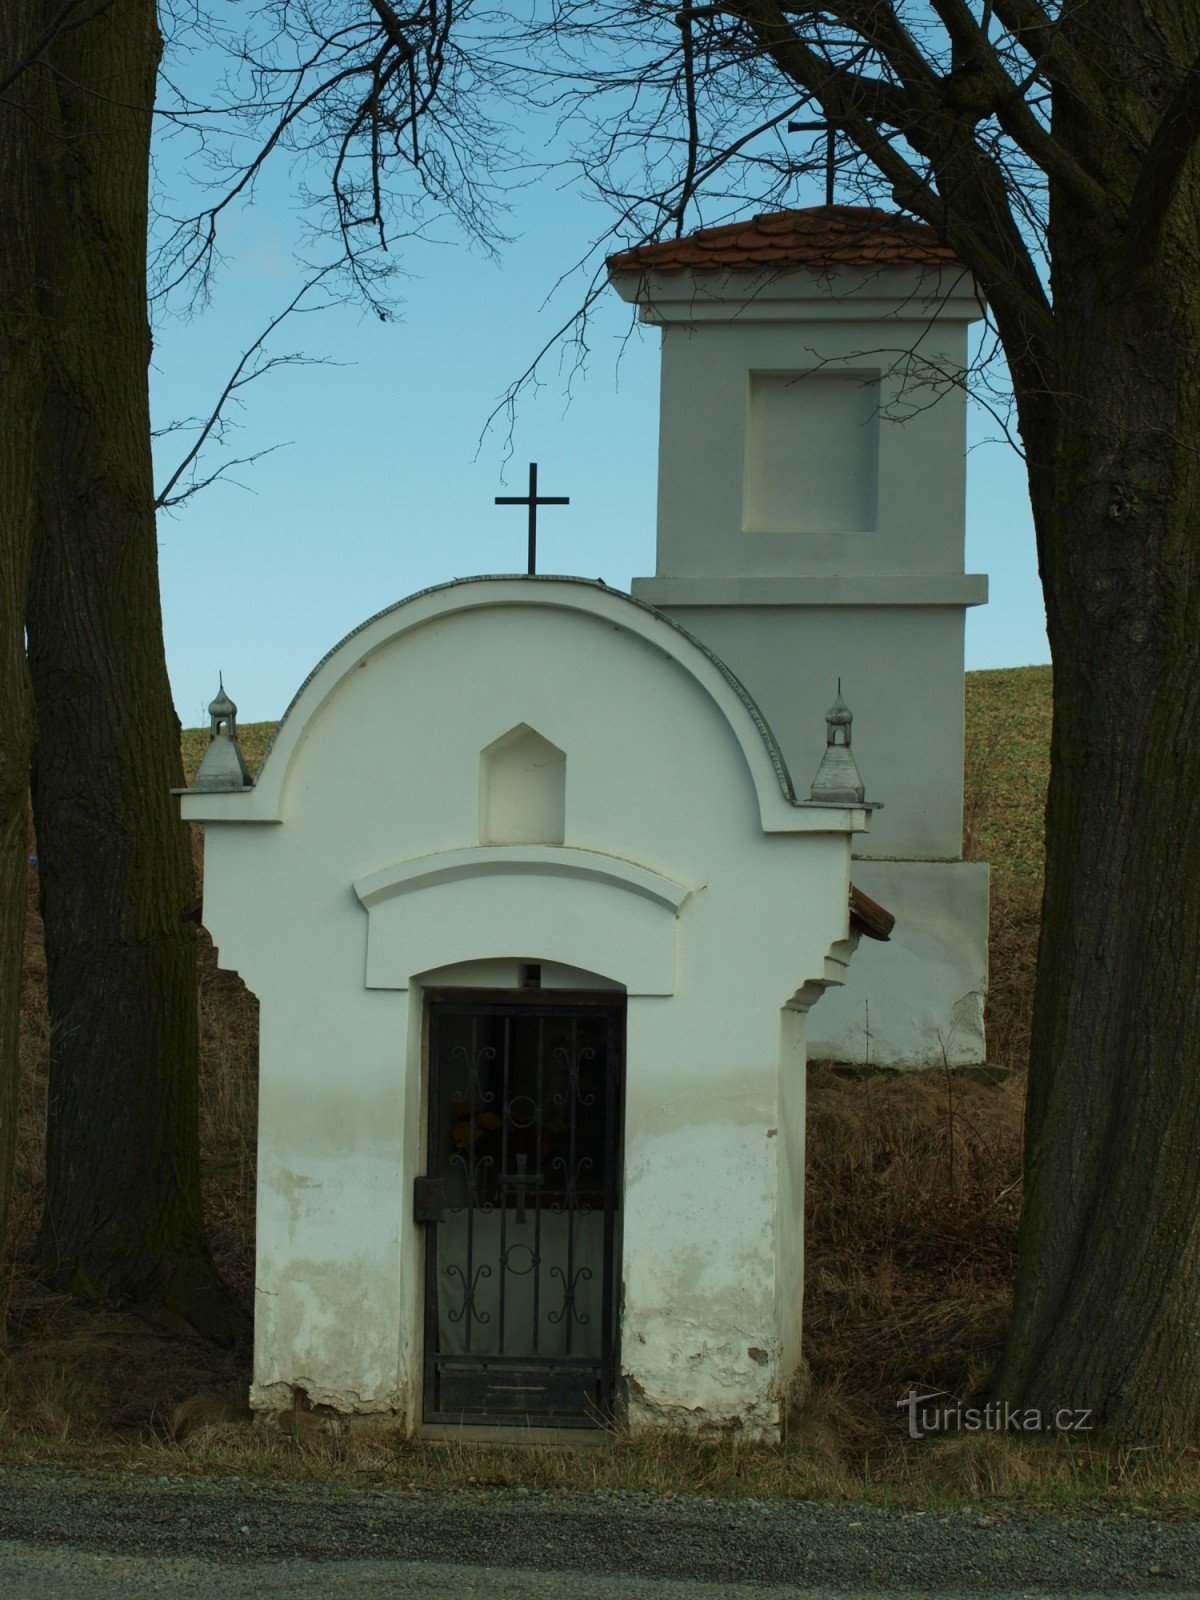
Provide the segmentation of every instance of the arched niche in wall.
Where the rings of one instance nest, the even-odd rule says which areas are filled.
[[[479,835],[481,844],[563,844],[565,836],[565,792],[566,754],[526,724],[520,723],[485,748],[480,755],[480,802]]]

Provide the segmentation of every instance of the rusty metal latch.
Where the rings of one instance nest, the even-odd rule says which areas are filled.
[[[444,1180],[439,1177],[419,1176],[414,1179],[414,1220],[419,1223],[439,1222],[443,1220],[446,1207],[446,1200]]]

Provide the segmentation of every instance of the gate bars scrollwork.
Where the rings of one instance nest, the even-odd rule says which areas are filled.
[[[479,1405],[502,1420],[516,1405],[527,1418],[548,1411],[573,1424],[595,1420],[611,1399],[615,1367],[614,1266],[618,1201],[620,1076],[623,1006],[445,1000],[430,1005],[430,1181],[446,1180],[446,1203],[428,1238],[426,1317],[426,1414],[436,1416],[451,1408],[447,1396],[482,1396]]]

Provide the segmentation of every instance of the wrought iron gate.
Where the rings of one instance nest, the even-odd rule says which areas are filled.
[[[416,1185],[416,1220],[426,1223],[424,1417],[425,1421],[583,1427],[602,1425],[611,1412],[616,1356],[615,1270],[618,1244],[620,1124],[624,1010],[610,1001],[432,997],[428,1013],[429,1119],[427,1174]]]

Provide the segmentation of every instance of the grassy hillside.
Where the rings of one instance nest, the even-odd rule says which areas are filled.
[[[1044,858],[1043,830],[1051,728],[1051,670],[1048,666],[969,673],[966,678],[966,717],[964,815],[964,856],[991,863],[990,976],[986,1016],[989,1060],[1018,1069],[1026,1065]]]
[[[1048,775],[1051,720],[1051,668],[1047,666],[968,673],[966,677],[964,852],[969,858],[990,861],[996,874],[1040,886],[1043,864],[1043,816]]]
[[[1024,1446],[992,1437],[907,1447],[894,1402],[910,1386],[969,1394],[1001,1349],[1006,1325],[1019,1208],[1023,1075],[1019,1070],[994,1085],[939,1072],[893,1075],[810,1068],[805,1346],[812,1383],[806,1409],[787,1452],[620,1446],[603,1456],[430,1450],[417,1445],[274,1434],[233,1420],[170,1439],[173,1406],[202,1389],[226,1396],[231,1418],[244,1400],[248,1354],[215,1352],[195,1340],[167,1335],[118,1310],[98,1311],[40,1281],[20,1263],[39,1214],[47,1033],[40,929],[32,879],[25,982],[19,1198],[10,1250],[14,1342],[7,1368],[0,1459],[82,1459],[161,1471],[216,1470],[362,1475],[391,1484],[561,1482],[729,1493],[1067,1500],[1115,1494],[1130,1504],[1198,1503],[1197,1467],[1140,1455]],[[1024,1065],[1042,863],[1041,822],[1048,766],[1050,669],[1032,668],[968,675],[965,854],[992,863],[991,993],[988,1008],[990,1059],[1017,1069]],[[201,932],[202,1146],[208,1223],[223,1272],[252,1299],[257,1004],[234,975],[220,971],[209,939]],[[260,763],[274,726],[259,723],[239,730],[251,770]],[[189,777],[203,755],[208,733],[193,730],[182,737]]]
[[[257,774],[270,741],[278,724],[273,722],[262,722],[238,726],[238,740],[251,773]],[[209,742],[209,730],[205,729],[185,729],[181,736],[181,750],[187,783],[192,781]]]

